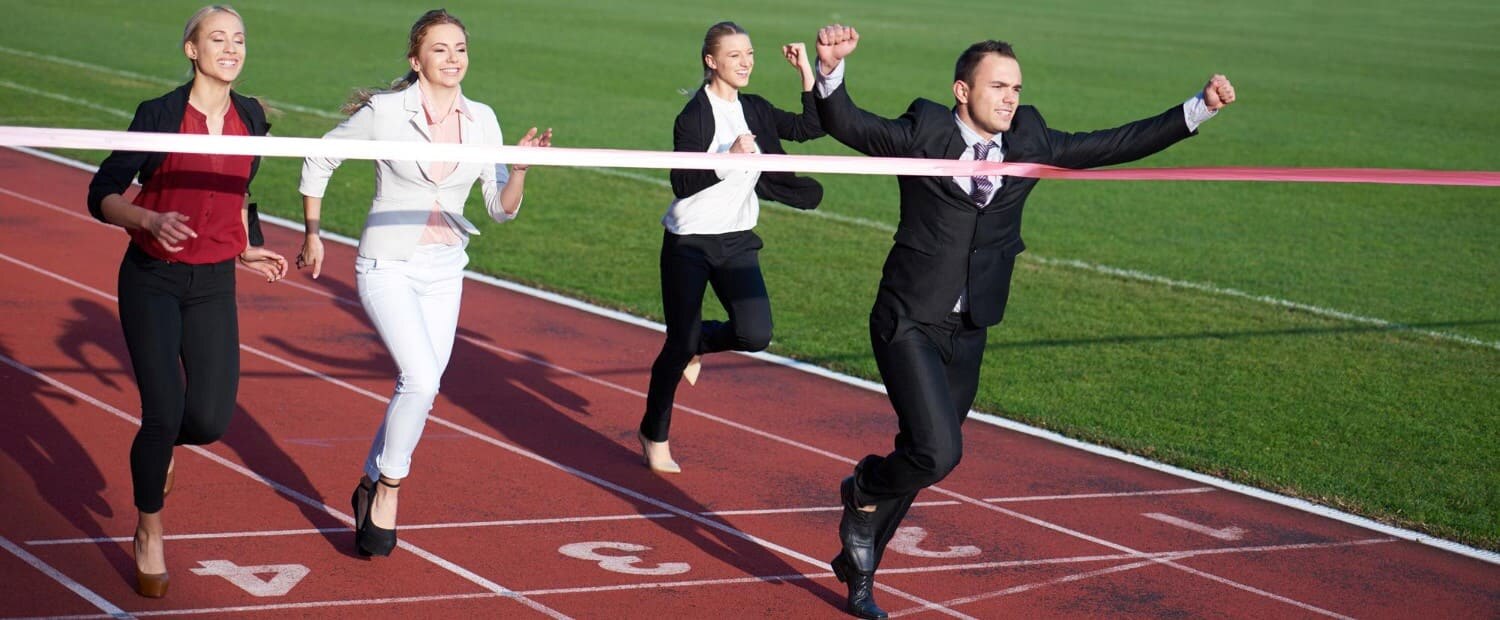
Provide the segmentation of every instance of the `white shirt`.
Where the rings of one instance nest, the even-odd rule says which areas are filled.
[[[1196,131],[1201,124],[1216,115],[1218,111],[1209,111],[1200,91],[1185,102],[1182,107],[1188,131]],[[823,74],[820,66],[815,66],[815,91],[818,98],[827,98],[842,84],[845,70],[845,61],[841,60],[827,76]],[[954,119],[966,144],[965,150],[959,157],[959,161],[971,161],[975,160],[974,145],[984,141],[977,132],[963,123],[955,112]],[[993,139],[995,146],[988,151],[987,161],[1004,162],[1002,134],[996,134]],[[973,183],[972,177],[952,177],[955,183],[967,194],[972,193]],[[967,288],[965,287],[955,302],[953,312],[967,312]],[[986,205],[999,190],[1003,180],[1003,176],[989,176],[993,190],[985,198]]]
[[[714,171],[721,181],[690,196],[673,200],[662,220],[663,227],[674,234],[719,234],[753,229],[758,222],[759,202],[754,190],[761,172],[750,170],[719,169]],[[728,153],[740,135],[751,133],[740,100],[727,101],[716,96],[704,86],[713,116],[715,131],[705,151],[709,153]]]

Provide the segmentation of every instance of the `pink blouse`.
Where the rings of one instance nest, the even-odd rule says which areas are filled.
[[[461,95],[455,97],[453,106],[446,110],[438,111],[426,92],[422,90],[422,101],[432,143],[461,143],[461,117],[472,123],[473,119]],[[434,200],[431,212],[418,244],[460,245],[463,239],[443,215],[440,204]],[[425,162],[424,167],[430,180],[435,184],[441,182],[457,168],[457,162]]]

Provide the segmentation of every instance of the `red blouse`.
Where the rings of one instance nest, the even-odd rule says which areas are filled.
[[[193,264],[212,264],[234,258],[246,248],[247,238],[242,216],[253,157],[180,153],[170,153],[133,201],[135,205],[157,212],[177,212],[189,217],[185,224],[198,235],[177,244],[184,249],[170,253],[146,230],[130,230],[134,243],[152,256],[163,260]],[[179,131],[184,134],[208,134],[207,116],[191,105],[187,105]],[[249,132],[231,104],[224,117],[222,134],[245,136]]]

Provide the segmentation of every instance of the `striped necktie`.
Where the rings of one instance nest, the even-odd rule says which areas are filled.
[[[973,176],[970,196],[977,206],[983,208],[987,204],[994,186],[988,176]],[[986,161],[989,152],[996,144],[992,141],[977,143],[973,146],[976,161]]]

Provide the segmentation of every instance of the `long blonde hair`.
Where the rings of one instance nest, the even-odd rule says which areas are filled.
[[[416,58],[420,51],[421,42],[430,28],[443,24],[451,24],[458,27],[467,38],[467,31],[462,22],[443,8],[426,11],[413,25],[410,29],[407,59]],[[419,74],[414,70],[409,70],[404,76],[393,81],[388,88],[361,88],[355,90],[346,104],[341,108],[341,112],[347,115],[352,115],[369,102],[370,98],[377,94],[402,91],[419,81]]]

